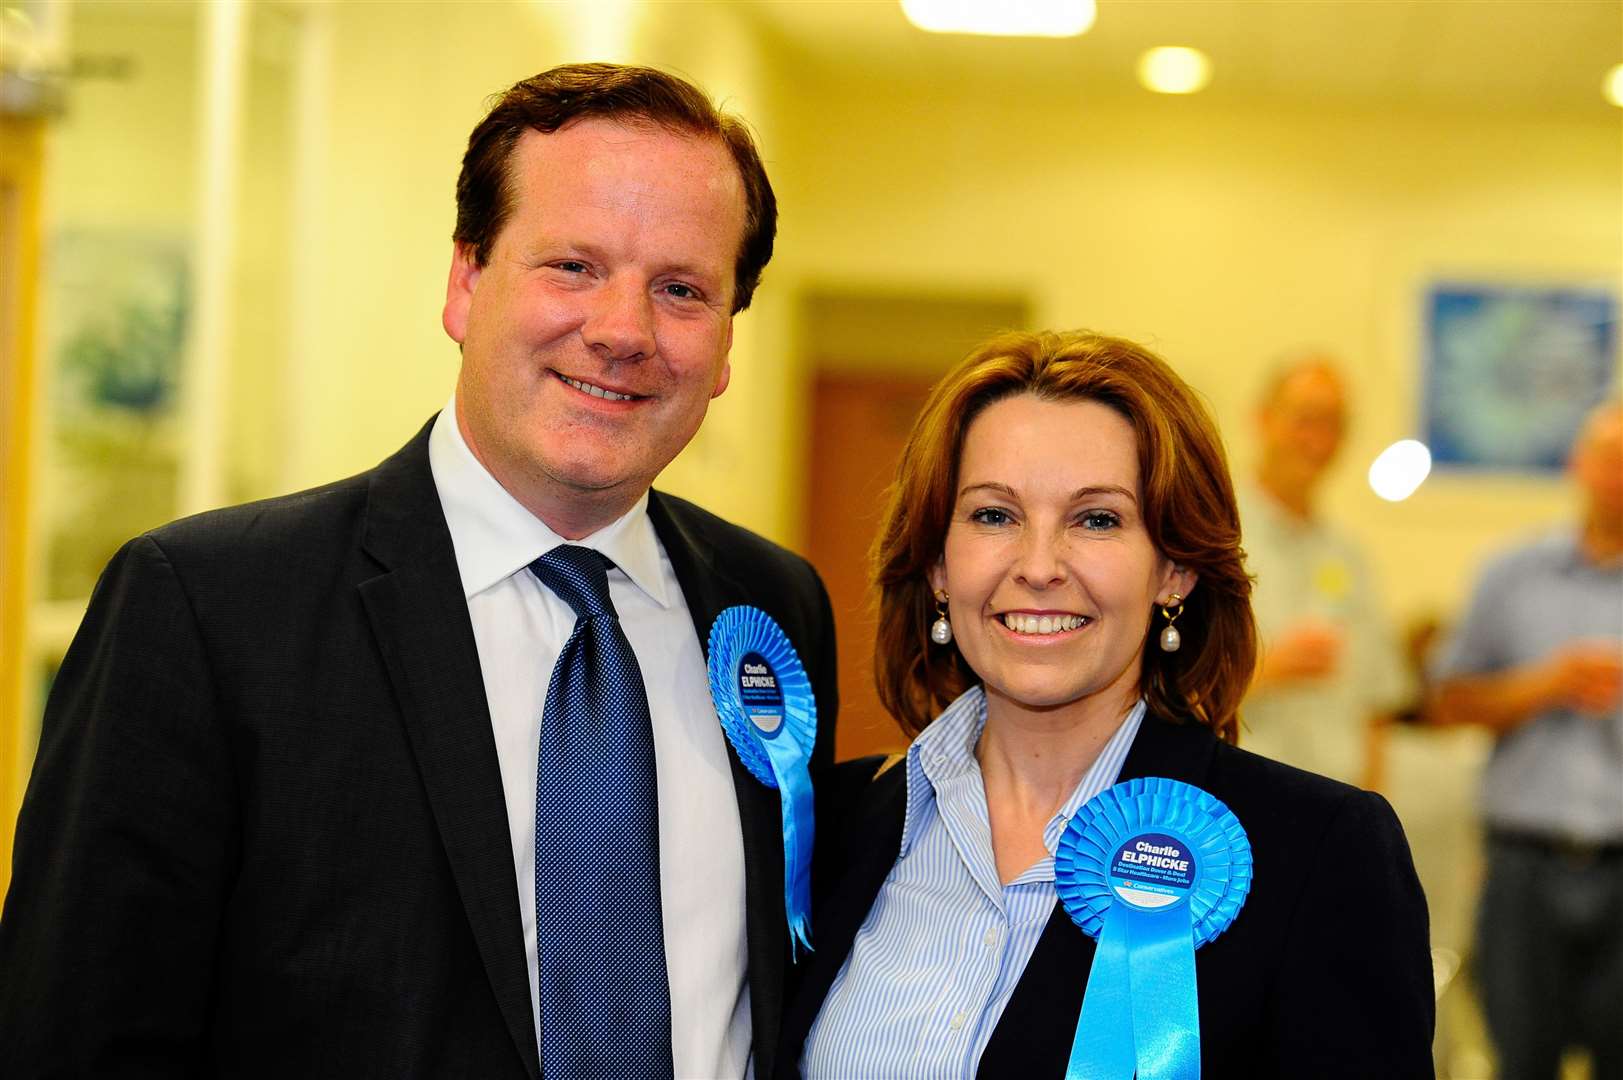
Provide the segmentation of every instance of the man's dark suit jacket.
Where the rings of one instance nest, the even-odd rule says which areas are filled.
[[[1222,744],[1207,728],[1146,717],[1123,765],[1119,780],[1156,776],[1181,780],[1212,793],[1232,810],[1248,833],[1254,856],[1254,881],[1246,904],[1228,931],[1196,953],[1204,1078],[1331,1078],[1395,1080],[1432,1076],[1433,990],[1426,907],[1402,829],[1381,797]],[[841,764],[826,781],[820,829],[819,898],[812,956],[785,1019],[777,1076],[795,1078],[807,1035],[899,850],[906,800],[905,763],[864,784],[877,759]],[[1061,1080],[1065,1073],[1095,946],[1057,905],[979,1063],[979,1076]]]
[[[427,429],[375,470],[321,489],[179,521],[128,543],[106,570],[55,683],[17,833],[13,881],[0,926],[0,1057],[6,1077],[231,1075],[277,1077],[538,1077],[539,1067],[507,816],[476,646],[450,538],[428,464]],[[654,493],[648,511],[681,585],[702,643],[719,611],[738,602],[761,606],[782,625],[808,667],[821,719],[814,769],[831,761],[836,695],[833,624],[823,585],[805,561],[681,500]],[[788,967],[779,799],[732,759],[745,851],[750,994],[757,1073],[771,1075]]]

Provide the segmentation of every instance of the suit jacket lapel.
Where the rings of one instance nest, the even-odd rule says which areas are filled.
[[[746,929],[755,1075],[771,1076],[784,1001],[786,964],[789,946],[784,904],[784,862],[780,799],[778,793],[760,783],[749,773],[729,741],[728,753],[739,810],[745,859],[746,901]],[[707,659],[710,627],[726,606],[751,602],[751,591],[725,571],[712,545],[682,516],[680,504],[665,499],[656,491],[650,493],[648,513],[672,566]]]
[[[400,705],[444,849],[494,995],[519,1054],[533,1078],[540,1072],[516,882],[502,784],[475,640],[450,538],[430,472],[427,447],[431,422],[407,447],[377,468],[371,482],[363,546],[383,570],[358,588]]]

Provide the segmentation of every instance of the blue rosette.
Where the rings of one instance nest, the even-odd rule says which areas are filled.
[[[780,792],[784,844],[786,913],[792,946],[810,949],[810,871],[814,838],[814,804],[809,765],[816,738],[816,700],[807,673],[786,634],[766,612],[750,606],[733,606],[723,611],[711,627],[708,650],[708,675],[711,694],[722,727],[744,766],[761,784]]]
[[[1252,882],[1252,854],[1245,830],[1227,806],[1200,788],[1167,778],[1144,778],[1117,784],[1094,797],[1073,817],[1058,844],[1055,863],[1056,890],[1071,920],[1098,942],[1073,1045],[1067,1080],[1178,1080],[1195,1080],[1200,1073],[1199,1018],[1193,953],[1228,929],[1242,908]]]

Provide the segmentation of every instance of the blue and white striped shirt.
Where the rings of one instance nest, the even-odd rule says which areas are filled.
[[[973,1078],[982,1054],[1051,915],[1057,899],[1052,855],[1069,820],[1089,799],[1113,783],[1142,722],[1144,704],[1136,704],[1070,796],[1045,827],[1043,841],[1050,854],[1006,886],[999,880],[991,839],[988,808],[976,748],[986,717],[985,696],[979,685],[965,692],[914,741],[907,754],[907,802],[899,855],[868,914],[808,1036],[801,1066],[805,1078]]]

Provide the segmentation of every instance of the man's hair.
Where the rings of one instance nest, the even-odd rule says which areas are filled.
[[[980,346],[934,387],[908,438],[872,553],[872,581],[879,596],[874,662],[880,699],[907,734],[916,734],[978,678],[955,645],[935,646],[927,636],[935,606],[927,575],[941,558],[956,494],[964,436],[972,421],[991,404],[1024,393],[1049,401],[1094,401],[1118,411],[1135,430],[1144,524],[1157,553],[1200,575],[1178,624],[1184,642],[1180,652],[1167,653],[1154,646],[1160,625],[1151,617],[1144,648],[1140,688],[1153,714],[1207,725],[1228,742],[1238,740],[1238,706],[1252,677],[1259,647],[1250,598],[1253,584],[1244,567],[1239,516],[1222,442],[1214,421],[1193,390],[1159,357],[1132,342],[1087,331],[1002,334]]]
[[[679,134],[718,139],[728,148],[741,176],[746,206],[745,228],[735,263],[734,314],[747,308],[773,250],[777,212],[775,197],[751,133],[741,119],[719,111],[703,91],[683,79],[652,68],[599,63],[561,65],[521,81],[505,92],[469,137],[456,188],[457,215],[453,239],[472,250],[476,266],[485,266],[513,206],[512,155],[524,132],[553,133],[573,121],[587,117],[657,125]]]

